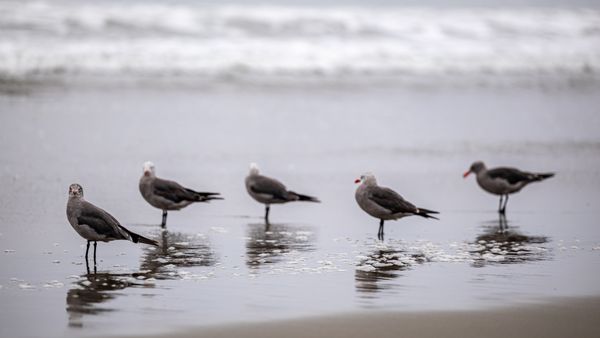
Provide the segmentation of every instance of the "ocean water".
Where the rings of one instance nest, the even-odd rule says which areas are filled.
[[[573,5],[549,2],[548,6],[496,4],[491,6],[445,6],[435,2],[406,6],[391,1],[367,5],[356,2],[331,2],[324,5],[290,1],[250,4],[183,1],[1,1],[0,6],[0,76],[4,81],[101,77],[106,78],[181,78],[202,81],[296,82],[301,81],[378,81],[384,79],[402,83],[440,82],[480,84],[548,83],[596,83],[600,64],[600,9],[588,3]]]

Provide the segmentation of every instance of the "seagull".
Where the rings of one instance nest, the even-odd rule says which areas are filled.
[[[245,180],[245,186],[250,196],[258,202],[265,204],[265,222],[268,223],[269,212],[271,204],[280,204],[295,201],[321,202],[315,197],[300,194],[288,190],[282,183],[275,179],[268,177],[259,174],[259,169],[257,163],[251,163],[249,174]]]
[[[198,192],[184,187],[176,182],[159,178],[155,174],[155,165],[151,162],[145,162],[143,168],[143,174],[140,179],[139,184],[139,189],[144,199],[151,205],[163,211],[162,218],[161,227],[166,227],[167,213],[168,210],[178,210],[196,202],[207,202],[211,200],[221,200],[224,198],[218,197],[219,193],[207,192]]]
[[[478,184],[483,190],[496,195],[500,195],[499,207],[498,212],[504,214],[506,209],[506,205],[508,201],[509,194],[518,192],[529,183],[541,181],[554,176],[554,173],[535,173],[525,172],[518,169],[506,167],[500,167],[488,170],[482,161],[475,161],[470,167],[463,175],[464,179],[471,173],[475,173]]]
[[[72,183],[69,187],[69,196],[66,211],[68,221],[79,235],[87,240],[86,255],[86,264],[87,266],[90,242],[94,242],[94,266],[96,266],[96,249],[98,241],[108,242],[115,240],[128,240],[137,243],[141,243],[158,246],[157,242],[130,231],[121,225],[114,217],[104,210],[88,202],[84,198],[82,185]]]
[[[439,214],[439,212],[417,207],[411,203],[407,201],[400,195],[391,189],[384,187],[378,186],[375,176],[371,173],[365,173],[355,180],[356,184],[360,183],[355,193],[356,200],[361,209],[370,215],[380,220],[378,235],[378,239],[383,240],[384,234],[384,220],[396,220],[408,216],[416,215],[426,218],[439,219],[430,214]]]

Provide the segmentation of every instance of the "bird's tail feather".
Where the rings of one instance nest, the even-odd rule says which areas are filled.
[[[556,174],[554,173],[537,173],[535,174],[534,175],[534,181],[541,181],[546,179],[549,178],[553,177]]]
[[[439,212],[423,208],[418,208],[417,211],[416,215],[426,218],[430,218],[438,220],[440,219],[436,217],[431,215],[432,214],[439,214]]]
[[[223,198],[216,195],[220,195],[220,193],[212,192],[198,192],[191,189],[185,189],[188,191],[192,193],[196,199],[196,201],[201,202],[213,200],[223,200]]]
[[[298,199],[296,200],[300,201],[304,201],[320,203],[320,201],[318,198],[306,195],[296,193],[292,191],[289,191],[289,193],[295,196],[297,196]]]
[[[131,238],[132,242],[137,243],[141,243],[155,246],[159,246],[158,242],[154,240],[147,238],[141,235],[135,233],[131,231],[127,230],[127,231]]]
[[[215,196],[220,194],[221,193],[209,192],[195,192],[194,190],[195,193],[204,197]]]
[[[224,198],[217,196],[208,196],[206,197],[202,197],[198,200],[201,201],[219,200],[223,200]]]

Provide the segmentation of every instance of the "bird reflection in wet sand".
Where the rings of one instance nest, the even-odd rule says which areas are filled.
[[[157,248],[146,247],[141,266],[141,270],[146,271],[150,271],[156,279],[176,279],[179,275],[173,269],[184,267],[209,266],[214,266],[217,260],[213,251],[207,238],[201,235],[193,235],[177,232],[171,232],[163,229],[161,236],[162,238],[162,245]]]
[[[474,257],[474,267],[481,267],[491,263],[509,264],[510,263],[522,263],[530,261],[536,261],[548,259],[548,249],[544,244],[548,242],[548,238],[544,236],[527,236],[517,231],[516,227],[510,227],[505,215],[499,213],[499,220],[490,224],[484,224],[485,232],[478,236],[473,244],[475,246],[471,253]]]
[[[355,273],[356,290],[363,293],[363,298],[372,298],[374,293],[397,286],[395,283],[388,283],[388,282],[402,275],[399,273],[406,270],[417,264],[425,263],[427,259],[423,253],[412,253],[389,246],[378,244],[375,250],[362,257],[356,268]]]
[[[247,254],[246,261],[247,266],[253,269],[259,268],[261,265],[275,263],[284,260],[286,254],[297,252],[308,252],[314,250],[314,233],[310,227],[295,226],[287,224],[260,223],[256,224],[248,224],[247,235],[246,250]]]
[[[100,272],[102,273],[85,274],[80,277],[71,289],[67,292],[66,303],[66,310],[69,315],[69,327],[80,328],[84,326],[83,319],[85,315],[96,315],[117,310],[102,304],[114,299],[122,294],[117,291],[132,287],[143,288],[154,288],[154,284],[144,281],[152,276],[147,273],[116,273]]]

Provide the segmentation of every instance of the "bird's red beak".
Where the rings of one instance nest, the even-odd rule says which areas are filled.
[[[469,170],[467,171],[463,174],[463,178],[465,178],[472,172]]]
[[[356,184],[360,183],[362,181],[359,179],[357,179],[353,182]]]

